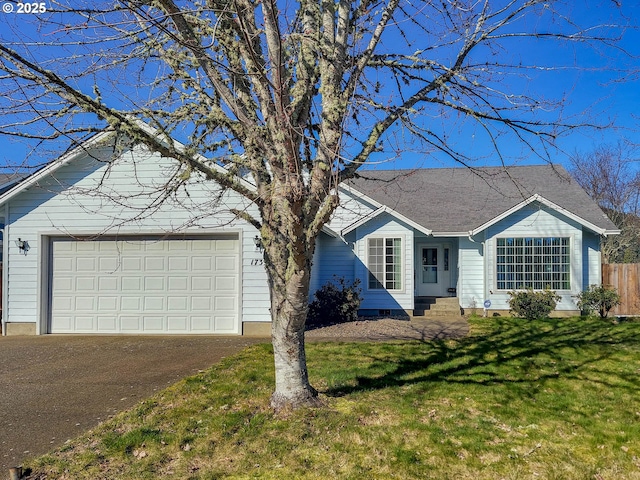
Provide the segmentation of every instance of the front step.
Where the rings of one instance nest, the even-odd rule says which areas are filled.
[[[416,297],[414,301],[414,309],[412,317],[430,318],[431,317],[442,317],[461,316],[461,312],[458,297]]]

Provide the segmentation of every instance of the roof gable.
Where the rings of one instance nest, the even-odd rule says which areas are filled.
[[[116,136],[116,132],[111,129],[106,129],[105,131],[98,133],[71,150],[30,175],[25,177],[18,183],[4,190],[0,190],[0,206],[10,200],[23,191],[36,184],[44,178],[53,174],[59,169],[75,161],[87,156],[87,152],[92,149],[111,141]],[[143,122],[138,121],[138,126],[151,135],[155,135],[160,138],[156,130]],[[237,175],[238,182],[248,189],[255,189],[255,186],[249,181]],[[184,145],[176,140],[172,140],[175,148],[179,151],[184,151]],[[225,167],[213,163],[211,167],[226,173]],[[205,157],[198,156],[199,160],[206,161]],[[162,143],[166,143],[163,138]]]

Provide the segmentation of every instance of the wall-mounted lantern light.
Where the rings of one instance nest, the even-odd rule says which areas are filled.
[[[22,254],[26,255],[28,251],[30,248],[29,244],[27,240],[23,240],[20,238],[14,242],[19,249]]]
[[[263,245],[261,239],[258,235],[257,235],[253,238],[256,249],[256,251],[260,251],[260,253],[263,249]]]

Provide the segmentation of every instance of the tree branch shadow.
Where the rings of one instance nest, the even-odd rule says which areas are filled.
[[[429,350],[418,358],[403,358],[397,361],[395,368],[388,370],[389,357],[372,357],[371,371],[388,369],[386,374],[357,376],[355,385],[341,385],[330,388],[323,392],[328,396],[338,397],[358,392],[430,382],[444,382],[474,385],[517,384],[529,384],[531,396],[543,386],[546,380],[560,377],[588,380],[619,389],[623,383],[631,391],[637,392],[640,387],[640,376],[628,375],[617,369],[603,372],[601,366],[585,368],[612,357],[621,347],[640,345],[640,324],[628,327],[590,320],[551,320],[524,325],[517,320],[509,319],[492,319],[489,323],[477,322],[468,336],[452,341],[448,330],[423,332],[422,338],[417,341]],[[402,346],[404,341],[408,351],[415,351],[416,342],[398,338],[398,344]],[[501,368],[510,364],[514,368]],[[539,368],[542,363],[548,368]]]

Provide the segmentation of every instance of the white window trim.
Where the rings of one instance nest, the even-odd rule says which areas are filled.
[[[569,238],[569,255],[570,261],[569,265],[570,279],[569,281],[570,287],[569,289],[552,289],[552,290],[566,294],[573,292],[575,290],[574,285],[576,275],[575,268],[576,259],[574,245],[574,234],[543,233],[537,233],[535,234],[502,235],[493,237],[493,261],[491,262],[493,265],[493,280],[492,282],[494,290],[498,293],[505,293],[511,291],[524,291],[524,289],[502,289],[498,288],[498,274],[497,270],[498,262],[498,239],[517,238],[551,238],[555,237],[560,238]],[[539,289],[534,289],[534,291],[543,291]]]
[[[407,282],[405,273],[406,271],[406,235],[388,233],[390,234],[379,234],[366,236],[364,239],[365,259],[365,266],[366,278],[364,279],[366,283],[366,291],[373,292],[404,292],[406,289],[406,284]],[[401,269],[400,270],[401,288],[397,289],[389,289],[383,286],[383,288],[370,288],[369,283],[369,276],[371,272],[369,268],[370,264],[369,259],[369,241],[372,239],[394,239],[399,238],[401,243],[400,248]]]

